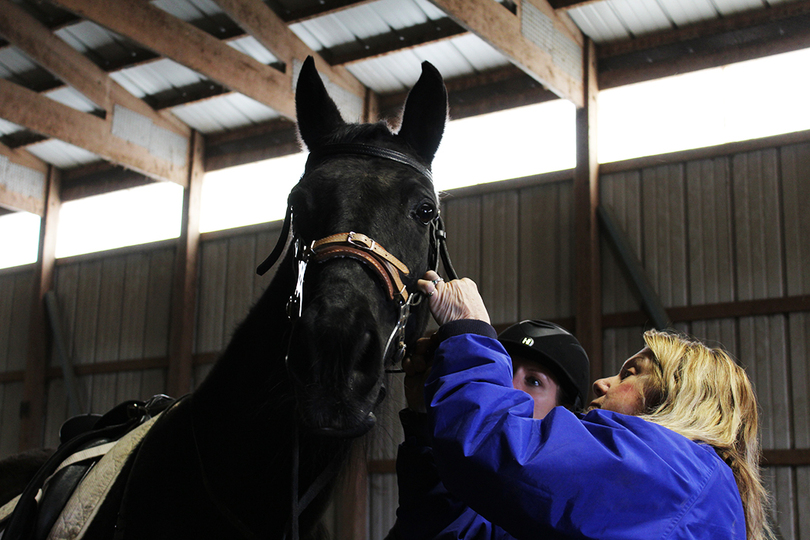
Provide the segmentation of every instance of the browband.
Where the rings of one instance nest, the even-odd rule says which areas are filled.
[[[371,156],[391,160],[408,166],[415,170],[433,182],[431,170],[427,167],[409,155],[390,149],[372,145],[360,143],[338,143],[326,145],[310,153],[305,167],[305,171],[309,171],[319,163],[332,156],[350,154]]]

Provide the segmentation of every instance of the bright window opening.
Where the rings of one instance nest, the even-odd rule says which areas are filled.
[[[573,168],[576,158],[575,106],[568,101],[558,100],[449,122],[433,164],[433,173],[437,190],[443,190]]]
[[[807,99],[807,88],[810,83],[810,71],[801,67],[810,65],[810,49],[806,49],[717,68],[605,90],[599,93],[598,132],[598,156],[601,163],[716,145],[810,129],[810,103]]]
[[[805,94],[810,82],[810,71],[800,68],[810,65],[810,49],[603,91],[599,97],[598,141],[599,159],[602,163],[763,137],[810,129],[810,103]],[[571,168],[575,166],[575,108],[567,101],[560,100],[449,122],[433,166],[438,191]],[[166,182],[63,203],[57,239],[57,258],[177,237],[180,231],[182,187]],[[282,219],[288,193],[303,171],[306,154],[299,154],[209,173],[204,178],[200,229],[205,232]],[[17,212],[0,217],[0,268],[36,262],[40,218]]]
[[[302,175],[307,155],[303,153],[291,155],[207,173],[203,181],[200,223],[200,232],[206,232],[283,219],[287,204],[287,195]]]
[[[63,203],[60,211],[55,256],[59,258],[179,237],[181,226],[183,188],[177,184],[162,182]]]
[[[571,168],[575,165],[575,108],[571,103],[560,100],[449,122],[432,167],[436,188],[442,190]],[[283,219],[288,195],[303,173],[307,153],[292,155],[208,173],[204,177],[201,216],[201,232],[205,232]]]
[[[18,266],[37,262],[41,217],[27,212],[17,212],[0,216],[0,268]]]

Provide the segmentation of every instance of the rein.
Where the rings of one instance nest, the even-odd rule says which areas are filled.
[[[400,362],[406,355],[405,330],[411,307],[417,305],[423,297],[418,291],[409,292],[402,278],[410,276],[410,269],[376,241],[364,234],[352,231],[333,234],[307,244],[296,235],[292,226],[293,218],[293,206],[289,203],[279,238],[272,252],[257,268],[257,274],[263,275],[281,258],[292,228],[293,232],[292,242],[296,267],[296,283],[287,305],[287,316],[293,323],[302,315],[304,278],[309,262],[321,263],[336,258],[349,258],[367,265],[380,279],[389,300],[396,302],[399,307],[399,318],[388,339],[383,354],[383,362],[395,347],[392,364]],[[327,145],[311,153],[307,160],[304,174],[331,157],[343,156],[350,154],[382,158],[408,166],[424,177],[432,184],[432,174],[430,169],[409,155],[390,149],[362,143],[342,143]],[[292,514],[287,528],[293,540],[299,540],[299,518],[308,505],[336,474],[338,469],[336,459],[332,460],[325,470],[318,476],[303,496],[299,498],[299,466],[298,428],[296,427],[293,455]],[[437,216],[430,224],[431,249],[429,267],[434,270],[438,270],[438,259],[442,260],[446,272],[451,279],[458,279],[450,260],[446,245],[446,235],[441,217]]]

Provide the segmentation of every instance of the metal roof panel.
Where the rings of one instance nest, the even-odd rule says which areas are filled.
[[[205,78],[196,72],[169,59],[160,59],[160,60],[114,72],[110,76],[128,91],[137,97],[142,98],[173,88],[179,88],[205,80]]]
[[[277,112],[241,94],[234,93],[179,107],[172,108],[173,114],[191,127],[205,134],[218,132],[263,122],[280,117]]]
[[[648,0],[611,0],[606,3],[613,9],[617,16],[632,35],[638,36],[672,28],[673,24],[665,12],[657,2],[652,2]]]
[[[261,63],[268,64],[278,61],[276,57],[257,40],[251,36],[245,36],[245,37],[234,40],[228,42],[228,45],[237,50],[251,57]]]
[[[768,6],[761,0],[713,0],[722,16],[728,16],[754,9],[761,9]],[[771,4],[775,2],[767,2]]]
[[[52,139],[25,147],[29,152],[42,160],[59,168],[67,169],[99,161],[103,161],[101,157],[83,149],[62,141],[53,139]]]
[[[676,25],[680,27],[702,21],[717,18],[717,11],[712,0],[660,0],[662,8]]]
[[[81,93],[69,86],[65,86],[43,94],[53,100],[82,112],[91,112],[99,108]]]
[[[628,29],[607,2],[597,2],[573,9],[568,12],[571,18],[585,34],[598,44],[627,39],[631,36]]]

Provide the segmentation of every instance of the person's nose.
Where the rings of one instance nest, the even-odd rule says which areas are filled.
[[[610,379],[608,378],[597,379],[593,384],[593,391],[596,397],[600,397],[604,395],[610,387]]]

